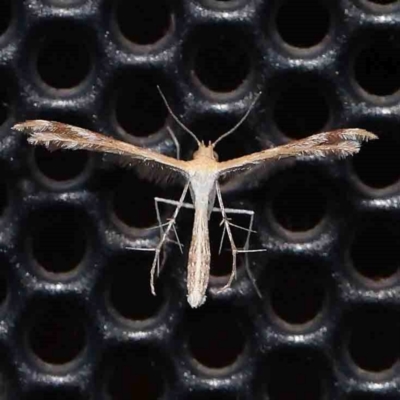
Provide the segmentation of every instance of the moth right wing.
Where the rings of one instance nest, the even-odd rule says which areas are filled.
[[[176,159],[144,148],[138,147],[92,131],[70,125],[54,121],[38,120],[32,120],[14,125],[13,129],[29,134],[28,142],[35,145],[42,145],[50,149],[88,150],[92,151],[116,154],[128,160],[146,164],[151,164],[174,171],[186,176],[186,161]]]
[[[248,155],[219,163],[219,172],[222,176],[231,172],[247,170],[260,163],[292,157],[311,156],[322,158],[329,156],[344,157],[358,152],[361,146],[361,142],[369,140],[377,139],[377,136],[363,129],[340,129],[313,135],[299,140],[293,141],[287,144]]]

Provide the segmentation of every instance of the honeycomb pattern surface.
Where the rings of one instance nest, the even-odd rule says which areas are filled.
[[[123,400],[127,399],[242,400],[398,400],[400,384],[400,1],[386,0],[2,0],[0,10],[0,399]],[[249,173],[233,176],[221,183],[225,205],[255,211],[255,229],[250,246],[267,250],[250,256],[250,267],[262,296],[258,296],[240,258],[237,278],[229,290],[220,291],[230,275],[231,257],[228,249],[217,255],[221,235],[220,214],[211,214],[212,275],[205,305],[193,311],[186,302],[186,265],[193,211],[182,210],[177,230],[184,247],[183,255],[172,242],[166,247],[165,262],[156,283],[157,297],[150,294],[149,277],[152,253],[133,251],[128,247],[153,247],[158,237],[154,197],[179,199],[182,183],[159,178],[148,171],[122,168],[111,157],[84,152],[50,151],[30,146],[23,135],[10,129],[17,122],[35,118],[56,120],[91,129],[174,157],[177,149],[166,127],[171,127],[178,138],[183,159],[189,159],[196,147],[194,141],[172,120],[156,89],[159,84],[177,116],[204,141],[214,140],[238,122],[257,93],[262,95],[243,125],[216,148],[222,161],[337,127],[363,127],[380,136],[378,141],[364,145],[360,154],[347,160],[301,160],[269,164]],[[164,222],[174,210],[165,206],[160,211]],[[234,230],[238,244],[245,238],[242,230]],[[234,218],[235,224],[246,225],[247,218]]]

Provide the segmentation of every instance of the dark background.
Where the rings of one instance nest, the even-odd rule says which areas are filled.
[[[1,0],[0,5],[0,313],[0,399],[184,399],[353,400],[398,399],[400,387],[400,295],[399,291],[400,231],[399,181],[400,175],[400,1],[380,0],[224,0],[120,0]],[[251,268],[263,297],[259,299],[239,259],[238,276],[230,290],[219,292],[231,271],[229,251],[216,255],[221,233],[218,214],[211,219],[212,275],[206,305],[192,311],[186,301],[186,264],[192,217],[191,211],[182,211],[178,231],[186,250],[182,256],[172,244],[168,246],[165,266],[157,283],[157,298],[150,295],[149,276],[152,254],[126,249],[130,247],[152,247],[157,240],[157,230],[146,229],[156,224],[153,196],[178,197],[180,182],[152,182],[142,173],[116,166],[112,158],[83,152],[51,152],[30,146],[22,135],[10,129],[14,123],[33,118],[51,119],[78,125],[174,156],[175,147],[165,127],[170,125],[177,135],[185,160],[195,151],[195,142],[173,123],[155,87],[160,85],[176,114],[203,140],[214,140],[238,121],[258,91],[263,94],[243,126],[216,148],[223,160],[271,147],[321,131],[343,127],[366,128],[379,136],[379,141],[364,145],[360,154],[348,160],[298,160],[270,165],[222,183],[226,206],[254,210],[256,216],[252,247],[268,250],[251,256]],[[167,207],[162,210],[164,220],[173,212]],[[238,245],[244,234],[235,230]]]

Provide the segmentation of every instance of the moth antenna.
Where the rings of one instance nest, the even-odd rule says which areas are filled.
[[[223,139],[225,138],[237,130],[247,118],[250,113],[254,107],[259,98],[262,93],[261,90],[255,97],[251,103],[247,111],[235,126],[226,132],[221,136],[213,143],[213,147]]]
[[[158,85],[157,84],[157,88],[164,103],[169,113],[182,129],[191,135],[194,139],[200,148],[201,144],[199,140],[194,133],[180,121],[180,120],[174,113],[169,105],[167,100],[163,93]]]

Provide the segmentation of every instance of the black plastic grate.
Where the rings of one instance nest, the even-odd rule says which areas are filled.
[[[0,10],[0,305],[0,397],[6,399],[145,399],[392,400],[399,398],[400,384],[400,252],[400,138],[400,3],[392,0],[172,0],[2,0]],[[170,247],[166,264],[157,283],[158,297],[151,296],[149,285],[150,254],[127,250],[127,246],[149,246],[157,240],[157,231],[146,229],[156,224],[153,196],[177,198],[180,185],[150,182],[141,174],[114,165],[112,158],[83,152],[54,152],[29,146],[25,138],[10,129],[15,122],[33,118],[53,119],[93,129],[173,156],[176,150],[165,126],[173,127],[181,144],[184,158],[190,158],[195,143],[174,125],[155,87],[160,84],[176,114],[204,140],[213,140],[235,124],[247,109],[250,99],[261,89],[262,96],[244,125],[218,147],[220,159],[227,159],[336,127],[359,127],[374,131],[381,140],[364,145],[361,153],[350,160],[283,162],[224,182],[226,205],[255,210],[257,235],[253,236],[253,248],[263,247],[268,251],[252,256],[252,269],[264,298],[258,298],[241,264],[231,291],[217,291],[226,283],[231,261],[228,251],[216,256],[221,232],[218,215],[211,219],[212,276],[206,305],[192,311],[186,302],[185,273],[187,256]],[[180,237],[188,247],[192,212],[183,210],[179,222]],[[172,212],[167,206],[161,210],[165,219]]]

